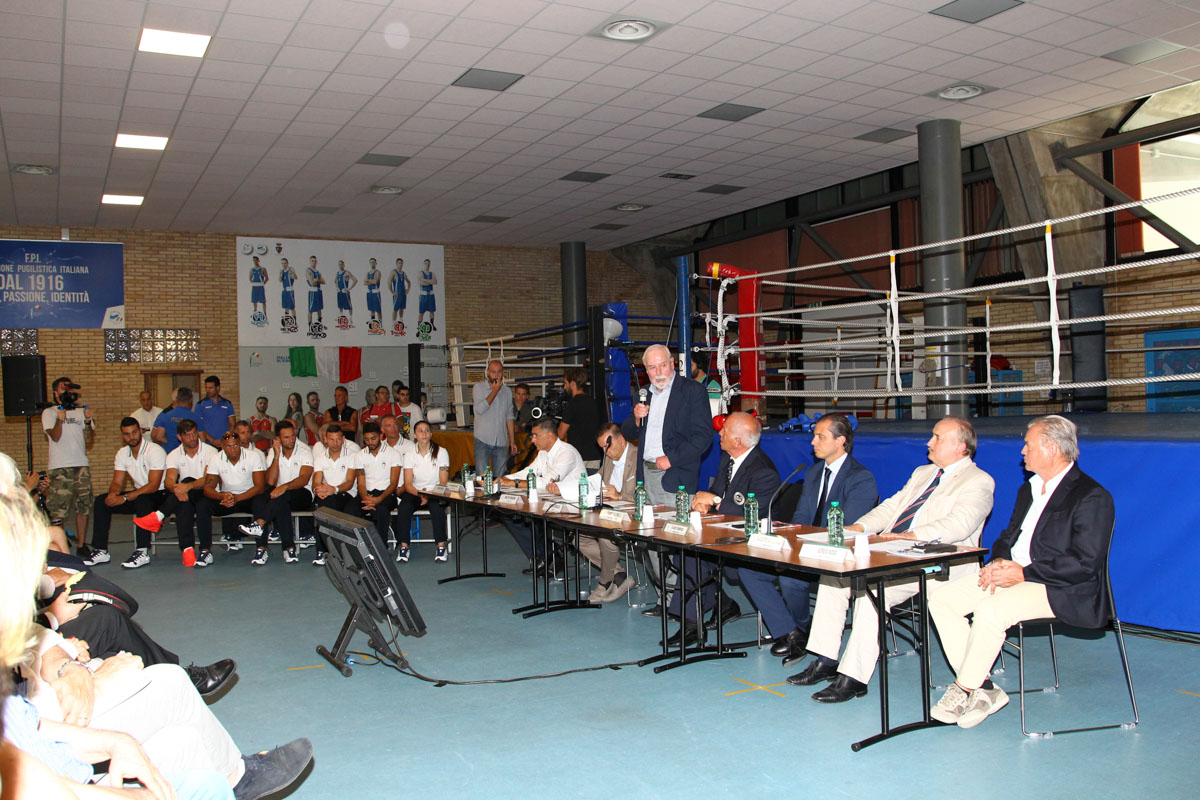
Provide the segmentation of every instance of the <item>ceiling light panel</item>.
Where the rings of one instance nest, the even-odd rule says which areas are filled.
[[[144,200],[143,196],[122,195],[112,194],[103,194],[101,202],[105,204],[140,206]]]
[[[203,35],[144,28],[142,34],[138,49],[143,52],[148,52],[199,58],[204,56],[211,38],[207,35]]]
[[[168,137],[150,136],[118,133],[116,138],[115,147],[150,150],[164,150],[168,142]]]

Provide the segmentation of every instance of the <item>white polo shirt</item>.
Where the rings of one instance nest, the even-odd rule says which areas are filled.
[[[391,468],[401,466],[401,460],[397,451],[382,443],[376,454],[372,455],[370,451],[364,447],[355,455],[355,467],[363,472],[367,491],[381,491],[387,489],[391,481]]]
[[[286,484],[298,477],[303,467],[307,466],[311,467],[315,466],[311,450],[298,440],[290,457],[283,456],[281,451],[278,476],[276,482],[276,486]],[[275,452],[273,447],[267,452],[266,466],[269,470],[275,460]]]
[[[237,494],[243,493],[253,487],[254,483],[253,473],[266,471],[261,455],[256,451],[243,448],[236,464],[231,463],[223,449],[211,458],[206,469],[206,474],[219,476],[220,482],[220,490]]]
[[[209,461],[218,453],[217,449],[206,443],[201,442],[194,456],[188,456],[182,444],[166,455],[166,466],[168,470],[173,469],[177,471],[177,482],[200,479],[204,478]]]
[[[414,442],[401,436],[394,445],[390,445],[384,439],[384,445],[393,450],[398,456],[402,465],[408,454],[416,451],[416,446]]]
[[[139,489],[147,484],[150,472],[155,470],[162,471],[165,477],[165,467],[166,455],[161,446],[142,439],[136,450],[127,446],[123,446],[117,451],[114,461],[114,472],[121,471],[126,473],[131,479],[135,488]],[[161,476],[155,490],[161,489],[163,481]]]
[[[331,486],[338,487],[347,480],[347,473],[355,469],[356,454],[348,451],[348,441],[343,447],[337,459],[332,459],[327,450],[319,454],[314,458],[314,473],[322,473],[323,481]],[[351,484],[347,493],[353,496],[357,496],[357,487],[356,482]]]
[[[439,446],[436,459],[431,452],[422,454],[414,447],[411,452],[406,454],[403,463],[404,470],[413,470],[413,486],[418,490],[426,490],[440,484],[440,469],[449,469],[449,457],[447,449]]]

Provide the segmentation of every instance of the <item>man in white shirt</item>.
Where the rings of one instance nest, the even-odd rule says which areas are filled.
[[[276,423],[272,449],[268,452],[266,481],[269,491],[263,495],[265,502],[259,504],[250,525],[239,525],[239,530],[256,538],[256,553],[251,563],[257,566],[265,565],[267,560],[268,528],[271,524],[280,537],[285,564],[298,562],[292,518],[292,511],[309,511],[312,507],[312,495],[307,487],[313,474],[313,461],[310,449],[297,441],[297,433],[294,423],[286,419]],[[308,523],[306,534],[312,535],[312,519],[306,517],[301,524]]]
[[[176,432],[180,445],[167,454],[164,484],[167,496],[159,510],[134,519],[136,525],[156,533],[165,518],[174,514],[181,553],[195,547],[195,517],[197,505],[203,497],[206,472],[210,459],[217,455],[217,449],[202,442],[197,423],[189,418],[176,423]],[[206,536],[202,534],[194,560],[185,557],[185,562],[202,568],[212,563],[210,525]]]
[[[543,417],[534,426],[531,437],[539,453],[525,471],[504,476],[499,482],[500,486],[528,488],[526,478],[530,470],[535,474],[539,493],[559,494],[558,483],[565,481],[578,481],[580,474],[586,474],[586,467],[578,451],[566,442],[558,439],[556,422],[548,417]],[[520,520],[505,518],[503,522],[525,554],[533,562],[530,569],[536,572],[546,567],[544,544],[540,539],[534,542],[530,525]],[[560,561],[554,557],[553,562]]]
[[[337,424],[329,423],[324,427],[325,447],[314,456],[314,470],[312,478],[312,490],[315,497],[314,504],[316,508],[327,507],[354,516],[360,515],[357,485],[357,471],[354,465],[357,450],[353,443],[345,440],[343,431]],[[312,565],[324,566],[327,546],[323,535],[317,531],[317,553]]]
[[[54,400],[59,406],[44,409],[42,413],[42,427],[47,437],[48,457],[47,466],[49,487],[45,498],[52,524],[67,524],[71,510],[75,511],[75,534],[78,556],[85,558],[91,553],[85,544],[89,516],[93,503],[92,481],[86,449],[93,443],[95,429],[91,409],[72,402],[75,407],[68,410],[62,404],[64,392],[78,392],[80,387],[67,377],[60,377],[51,386]]]
[[[165,492],[160,492],[165,468],[165,454],[161,447],[145,440],[140,423],[132,417],[126,417],[121,422],[120,430],[124,445],[117,451],[114,461],[114,472],[109,491],[104,497],[96,498],[94,506],[94,525],[91,553],[84,563],[91,566],[111,561],[108,551],[109,532],[113,514],[135,514],[140,517],[157,509],[165,499]],[[149,564],[148,548],[151,542],[151,532],[136,525],[136,549],[121,566],[132,569]],[[134,487],[132,491],[123,491],[127,477]]]
[[[862,532],[892,538],[977,546],[984,524],[992,508],[994,480],[973,463],[977,439],[969,420],[948,416],[936,423],[926,448],[930,463],[917,468],[903,488],[845,529],[847,533]],[[847,609],[851,599],[850,582],[842,579],[821,578],[806,649],[816,657],[804,671],[787,679],[791,685],[811,685],[828,680],[832,684],[811,696],[819,703],[839,703],[865,695],[878,658],[878,616],[874,603],[864,594],[855,598],[852,628],[842,656],[838,662]],[[891,582],[885,589],[883,600],[889,609],[915,595],[920,590],[917,578]],[[950,571],[951,579],[978,572],[977,563],[954,565]],[[926,588],[930,599],[946,584],[940,581],[929,581]]]
[[[370,422],[363,425],[363,447],[355,457],[355,465],[358,475],[358,495],[363,517],[374,522],[381,543],[386,546],[388,539],[392,513],[397,503],[396,493],[401,471],[401,457],[398,452],[385,446],[378,423]]]
[[[402,383],[393,383],[394,402],[399,405],[398,421],[400,429],[405,437],[411,440],[413,426],[424,419],[421,407],[412,401],[409,387]]]
[[[416,451],[416,447],[412,440],[401,436],[400,425],[396,415],[386,414],[377,421],[385,444],[399,455],[402,461],[408,454]]]
[[[197,506],[197,527],[200,540],[211,542],[213,516],[224,517],[236,513],[256,514],[256,499],[261,506],[266,500],[261,499],[266,487],[266,471],[262,458],[256,448],[243,448],[235,431],[226,431],[221,438],[221,450],[211,458],[206,469],[204,496]],[[223,531],[226,539],[232,539],[235,530],[233,520],[223,519]],[[212,564],[210,554],[207,563]]]
[[[150,435],[158,415],[162,413],[162,409],[154,405],[151,393],[147,391],[142,391],[139,396],[139,407],[132,412],[130,416],[137,419],[143,430],[143,437],[151,441]]]
[[[978,573],[955,578],[929,599],[929,611],[956,679],[931,712],[932,718],[964,728],[974,727],[1008,703],[1008,696],[987,677],[1004,641],[1008,628],[1023,620],[1054,617],[1069,625],[1090,628],[1106,626],[1111,616],[1105,589],[1105,572],[1115,511],[1112,495],[1077,466],[1079,451],[1075,424],[1061,416],[1049,415],[1032,420],[1028,425],[1022,452],[1026,468],[1035,474],[1019,489],[1010,523],[992,547],[992,560]]]

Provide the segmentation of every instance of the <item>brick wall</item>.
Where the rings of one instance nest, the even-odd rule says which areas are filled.
[[[113,241],[125,244],[126,325],[132,328],[160,327],[197,328],[200,332],[200,361],[193,363],[155,364],[107,364],[103,357],[103,336],[100,330],[40,330],[39,351],[46,357],[48,380],[67,374],[83,386],[83,399],[93,410],[100,427],[90,453],[95,489],[105,491],[111,479],[111,458],[120,445],[118,420],[137,407],[137,396],[144,386],[144,371],[198,371],[221,376],[224,396],[239,397],[239,369],[235,298],[235,235],[156,231],[72,228],[70,237],[76,241]],[[447,245],[445,253],[447,295],[446,336],[475,339],[561,323],[561,290],[558,249]],[[628,300],[633,314],[654,314],[654,306],[645,282],[632,269],[605,252],[588,253],[588,304]],[[5,417],[0,425],[0,449],[25,466],[26,426],[23,418]],[[59,239],[60,229],[56,227],[0,226],[0,239]],[[46,448],[39,420],[34,421],[34,464],[45,466]]]

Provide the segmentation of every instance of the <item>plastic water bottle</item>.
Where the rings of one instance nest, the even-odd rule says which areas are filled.
[[[494,478],[490,464],[485,467],[485,468],[482,478],[483,487],[485,495],[491,495],[493,492],[493,482]]]
[[[462,479],[464,484],[472,480],[472,477],[470,465],[464,462],[461,473]]]
[[[537,490],[537,480],[535,472],[531,469],[527,471],[526,483],[528,489],[535,491]]]
[[[581,512],[590,507],[589,496],[590,486],[586,472],[582,472],[580,476],[578,484],[578,504]]]
[[[757,499],[754,493],[750,492],[747,496],[744,506],[744,520],[745,532],[747,536],[753,535],[759,533],[759,508]]]
[[[838,501],[833,501],[827,516],[828,538],[828,544],[836,546],[844,546],[844,512],[840,507]]]
[[[472,472],[470,466],[464,462],[461,475],[464,488],[464,493],[469,496],[474,495],[474,482]]]
[[[637,482],[634,494],[634,505],[633,520],[640,522],[643,520],[644,510],[648,502],[648,495],[642,480]]]
[[[683,524],[688,524],[690,520],[690,498],[685,486],[680,485],[675,495],[675,522]]]

